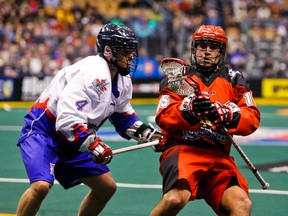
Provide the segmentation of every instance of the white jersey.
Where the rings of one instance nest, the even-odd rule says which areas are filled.
[[[132,96],[132,82],[130,76],[122,76],[117,73],[113,81],[106,61],[98,55],[87,57],[72,65],[65,67],[59,71],[50,84],[42,93],[28,113],[25,118],[26,125],[23,129],[19,142],[31,134],[36,133],[44,133],[58,140],[59,133],[67,141],[80,145],[86,139],[88,135],[92,133],[92,129],[97,131],[107,118],[111,118],[110,120],[114,125],[121,136],[125,137],[125,132],[127,128],[139,119],[130,103]]]

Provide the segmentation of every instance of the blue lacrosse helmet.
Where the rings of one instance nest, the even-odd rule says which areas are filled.
[[[97,46],[98,53],[107,61],[110,66],[117,68],[117,71],[120,75],[125,76],[129,74],[129,73],[133,76],[136,71],[138,63],[138,39],[133,31],[129,27],[122,25],[118,25],[109,23],[104,25],[101,29],[98,35],[96,44]],[[119,52],[124,53],[133,53],[133,58],[131,62],[127,68],[123,68],[117,64],[117,55]],[[107,46],[112,50],[112,55],[110,58],[105,52],[105,47]]]

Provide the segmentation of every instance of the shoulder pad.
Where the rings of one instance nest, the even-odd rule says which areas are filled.
[[[250,87],[248,82],[241,72],[237,70],[233,70],[233,69],[229,67],[225,69],[229,70],[228,71],[227,78],[229,79],[233,86],[234,87],[238,85],[240,85],[244,87],[248,90],[250,90]]]

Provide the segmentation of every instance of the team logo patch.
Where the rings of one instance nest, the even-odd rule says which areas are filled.
[[[54,170],[55,164],[51,163],[50,164],[50,174],[54,176]]]
[[[92,83],[97,92],[101,94],[108,89],[107,88],[106,86],[109,84],[106,80],[107,79],[103,79],[101,80],[97,79],[92,82],[94,83]]]

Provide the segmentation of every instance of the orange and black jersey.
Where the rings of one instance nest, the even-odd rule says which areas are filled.
[[[225,67],[209,76],[205,76],[190,66],[187,66],[188,74],[199,84],[200,90],[208,92],[212,102],[220,102],[221,104],[225,104],[231,102],[237,105],[240,109],[239,115],[236,116],[228,126],[228,132],[235,135],[248,135],[254,132],[259,127],[260,121],[260,112],[256,105],[251,91],[248,82],[239,71],[234,71],[229,67]],[[156,116],[156,123],[161,129],[164,137],[162,145],[166,147],[177,144],[190,144],[204,146],[214,145],[223,147],[226,143],[225,147],[226,151],[230,152],[231,143],[229,143],[228,139],[217,127],[207,128],[202,127],[199,120],[191,115],[186,115],[181,112],[180,108],[182,101],[185,96],[181,96],[172,91],[168,86],[167,78],[164,78],[160,84],[160,91]]]

